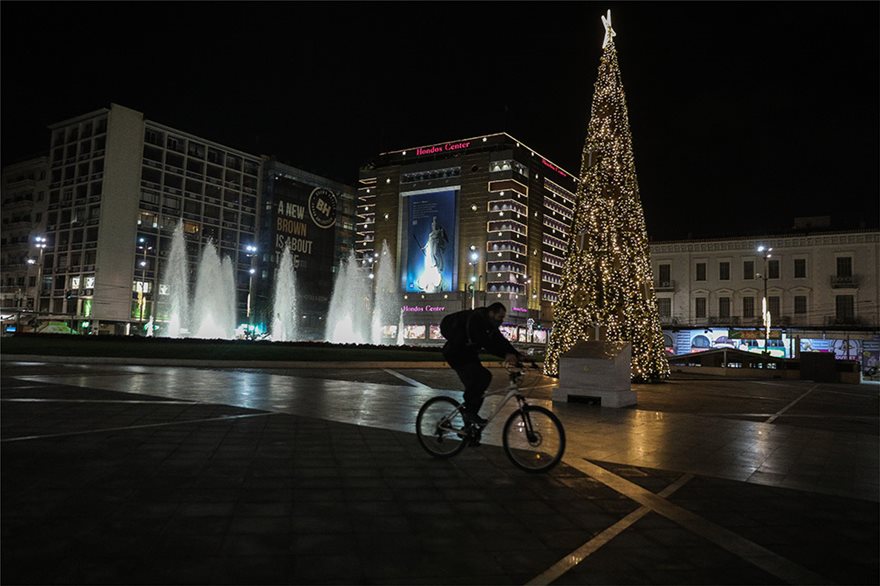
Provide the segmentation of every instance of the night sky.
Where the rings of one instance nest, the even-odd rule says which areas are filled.
[[[832,215],[837,228],[877,227],[880,222],[878,59],[878,3],[394,3],[26,3],[0,3],[2,56],[2,164],[47,152],[51,123],[116,103],[144,112],[147,118],[255,154],[271,154],[292,165],[353,184],[359,167],[381,152],[505,130],[571,172],[578,172],[604,31],[599,17],[611,8],[635,148],[636,165],[649,234],[652,239],[768,234],[790,229],[794,216]]]

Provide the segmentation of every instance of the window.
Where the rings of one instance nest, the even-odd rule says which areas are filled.
[[[852,257],[847,256],[843,257],[837,257],[837,277],[841,278],[845,278],[852,277]]]
[[[755,278],[754,261],[749,260],[743,262],[743,280],[751,280]]]
[[[729,297],[720,297],[718,301],[719,301],[719,318],[730,318],[730,301],[731,301]]]
[[[745,318],[755,318],[755,297],[742,297],[742,316]]]
[[[806,278],[806,259],[794,259],[794,278]]]
[[[730,280],[730,262],[719,262],[719,280]]]
[[[780,260],[768,260],[767,263],[768,279],[780,279]]]
[[[780,300],[780,296],[769,296],[768,299],[768,310],[770,314],[771,318],[771,322],[774,321],[778,322],[781,314]]]
[[[670,283],[671,279],[671,264],[660,264],[658,267],[658,273],[659,277],[658,281],[660,287],[668,287]]]
[[[706,263],[696,263],[696,274],[695,281],[706,281]]]
[[[807,297],[799,295],[794,297],[794,314],[807,314]]]
[[[705,297],[699,297],[695,299],[695,318],[706,318],[706,301],[707,301]]]
[[[837,321],[848,323],[854,321],[854,297],[851,295],[836,295],[836,315]]]

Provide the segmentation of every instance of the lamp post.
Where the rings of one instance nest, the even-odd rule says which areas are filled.
[[[479,254],[476,249],[476,245],[470,245],[470,264],[472,268],[472,275],[470,280],[471,284],[472,299],[471,300],[471,309],[475,309],[475,303],[476,283],[477,279],[476,275],[477,271],[477,267],[479,260]]]
[[[248,296],[247,299],[246,316],[248,320],[249,329],[252,334],[253,331],[253,320],[252,301],[255,275],[256,273],[256,269],[254,263],[258,249],[256,245],[245,245],[245,251],[250,260]]]
[[[772,249],[761,245],[757,249],[758,253],[762,253],[763,261],[763,271],[762,276],[764,284],[764,293],[762,306],[763,310],[763,319],[765,334],[765,339],[764,354],[769,356],[769,340],[770,318],[768,293],[767,274],[767,262],[771,255]]]
[[[39,303],[42,287],[42,279],[43,259],[44,249],[46,248],[47,238],[44,236],[36,236],[34,239],[35,243],[34,245],[39,251],[39,256],[38,260],[28,259],[28,264],[37,264],[37,274],[35,286],[35,296],[33,309],[36,314],[39,310]]]

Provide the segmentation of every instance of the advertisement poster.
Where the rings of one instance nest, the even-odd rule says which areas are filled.
[[[455,290],[456,250],[456,208],[457,190],[443,190],[432,192],[406,195],[407,224],[403,235],[405,239],[406,260],[403,277],[403,287],[406,292],[429,293]]]

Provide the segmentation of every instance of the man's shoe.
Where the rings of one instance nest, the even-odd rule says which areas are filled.
[[[462,416],[466,424],[473,425],[481,427],[485,427],[488,422],[488,420],[479,416],[478,414],[474,414],[467,410],[462,410]]]
[[[481,445],[481,427],[471,426],[469,435],[470,439],[468,445],[471,447],[477,447]]]

